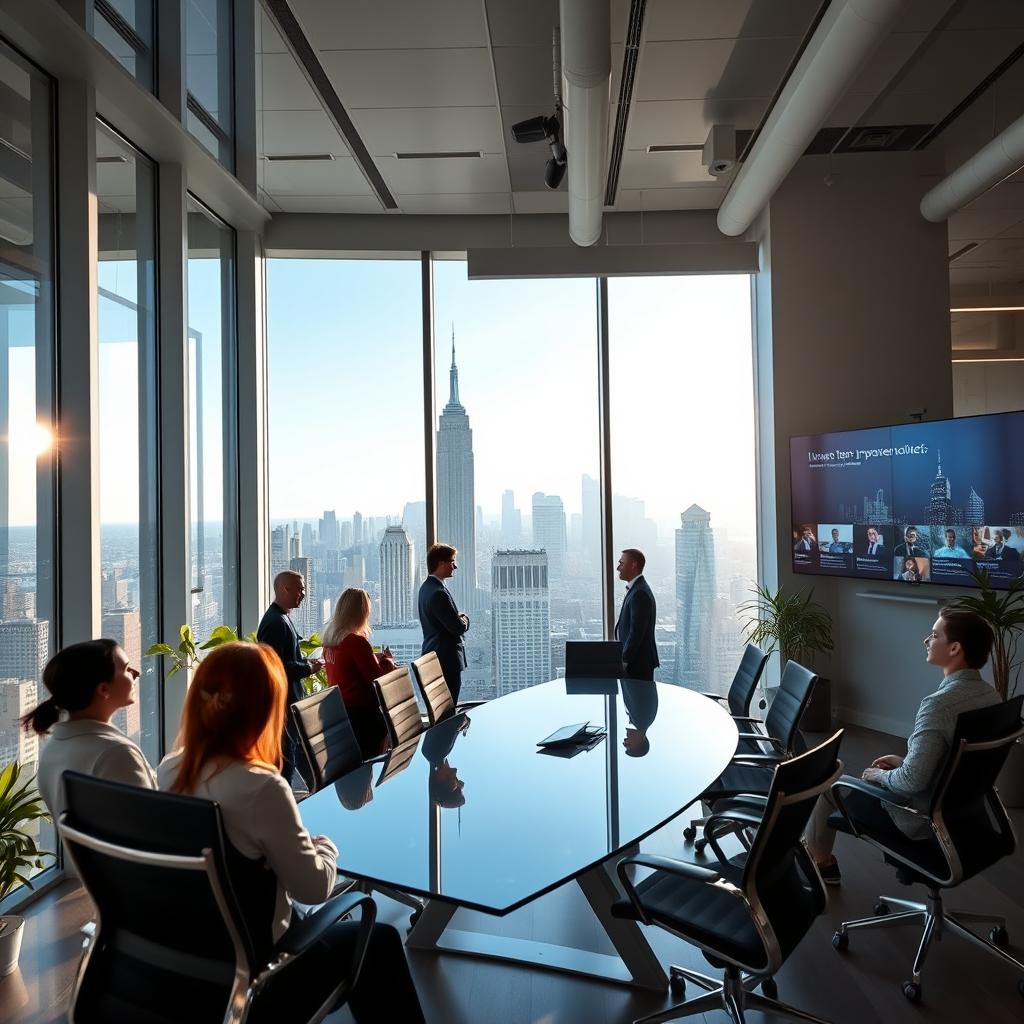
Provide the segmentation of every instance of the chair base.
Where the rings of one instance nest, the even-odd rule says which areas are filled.
[[[677,1020],[718,1010],[724,1011],[735,1024],[745,1024],[745,1010],[755,1010],[770,1015],[773,1020],[785,1020],[805,1022],[809,1024],[830,1024],[825,1020],[751,990],[767,982],[775,983],[768,975],[742,975],[733,968],[729,968],[721,981],[712,978],[689,969],[672,965],[669,970],[674,990],[682,982],[690,981],[706,990],[703,994],[674,1006],[639,1019],[633,1024],[657,1024],[664,1021]]]
[[[987,923],[994,925],[993,931],[1002,931],[1005,940],[1005,918],[995,915],[985,915],[963,912],[945,912],[940,889],[930,889],[927,903],[886,896],[880,896],[876,909],[886,908],[884,912],[871,917],[843,922],[833,937],[833,946],[842,951],[848,944],[848,933],[853,930],[902,926],[920,921],[923,925],[922,935],[912,967],[912,979],[903,985],[904,993],[909,1000],[916,1002],[920,997],[923,966],[932,942],[947,932],[963,937],[1023,971],[1024,964],[996,944],[970,930],[964,922]]]

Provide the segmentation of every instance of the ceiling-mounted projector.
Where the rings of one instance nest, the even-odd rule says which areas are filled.
[[[736,162],[736,132],[733,125],[713,125],[703,148],[702,155],[702,164],[707,170],[710,175],[717,177],[728,173],[734,169]]]

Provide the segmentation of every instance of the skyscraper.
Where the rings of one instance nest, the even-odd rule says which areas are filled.
[[[980,526],[985,524],[985,506],[984,499],[978,495],[972,485],[968,499],[967,508],[967,516],[965,521],[966,525],[973,526]]]
[[[585,473],[582,477],[582,547],[584,556],[588,562],[599,557],[601,549],[601,519],[599,482]]]
[[[512,490],[503,491],[502,500],[501,536],[503,544],[510,548],[516,547],[521,543],[522,535],[522,519],[521,512],[515,505],[515,496]]]
[[[381,624],[396,625],[411,622],[416,618],[413,612],[413,548],[410,536],[403,526],[388,526],[385,531],[379,547],[380,568],[380,603],[379,620]]]
[[[411,538],[413,545],[413,553],[414,567],[425,573],[426,529],[426,506],[424,501],[405,503],[403,511],[403,523]]]
[[[290,529],[286,524],[273,528],[271,536],[271,574],[272,578],[284,569],[288,568],[290,557]]]
[[[564,575],[566,548],[566,524],[563,504],[560,496],[538,492],[533,494],[532,505],[532,519],[533,541],[535,547],[546,551],[548,555],[548,566],[552,577],[556,579]]]
[[[676,530],[676,604],[677,630],[676,680],[689,689],[703,690],[709,688],[709,674],[713,667],[711,639],[712,616],[715,593],[715,567],[714,544],[709,513],[694,503],[681,516],[681,528]]]
[[[930,486],[929,502],[926,512],[926,520],[929,525],[947,525],[953,522],[955,517],[951,497],[951,487],[948,478],[943,475],[941,463],[941,449],[937,454],[937,473]]]
[[[38,762],[38,737],[32,730],[26,731],[20,725],[20,718],[34,708],[38,702],[37,695],[37,683],[35,679],[0,678],[0,766],[17,760],[24,770]]]
[[[339,524],[334,510],[325,510],[322,517],[319,522],[319,541],[325,548],[334,549],[338,548],[340,539]]]
[[[458,551],[458,571],[447,584],[460,610],[475,607],[477,582],[476,567],[474,460],[472,445],[472,433],[465,408],[460,404],[453,332],[449,400],[440,417],[437,435],[438,542],[454,545]]]
[[[319,619],[320,608],[317,600],[315,572],[312,559],[308,557],[291,558],[289,568],[304,577],[306,596],[301,606],[291,612],[292,620],[297,632],[301,638],[308,638],[312,632],[319,632],[323,624]]]
[[[49,624],[47,620],[33,619],[0,622],[0,679],[7,678],[36,681],[40,679],[49,654]]]
[[[889,508],[886,502],[883,489],[877,489],[874,501],[865,495],[863,506],[863,518],[866,523],[888,523],[891,519]]]
[[[352,520],[352,543],[357,546],[363,544],[363,518],[360,512],[356,511],[353,515]]]
[[[525,551],[496,551],[492,561],[492,622],[493,656],[498,696],[551,680],[550,595],[548,576],[548,557],[545,551],[529,550]]]

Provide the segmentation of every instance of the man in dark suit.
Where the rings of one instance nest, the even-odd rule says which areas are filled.
[[[622,657],[627,677],[632,679],[653,680],[654,672],[659,663],[655,638],[656,606],[654,595],[642,574],[645,566],[645,556],[638,549],[624,549],[617,566],[619,578],[627,583],[627,592],[623,601],[614,635],[622,644]]]
[[[469,629],[469,617],[458,610],[454,600],[443,582],[457,570],[455,547],[443,544],[433,544],[427,554],[428,576],[421,586],[418,595],[418,613],[423,634],[422,653],[436,652],[446,681],[454,701],[458,702],[461,685],[461,673],[466,664],[463,636]]]
[[[870,557],[881,558],[885,556],[885,552],[883,546],[882,541],[877,528],[870,525],[867,529],[867,537],[865,549],[863,554]]]
[[[288,612],[300,606],[305,596],[304,578],[300,573],[285,569],[274,578],[274,599],[263,616],[257,632],[257,639],[273,648],[283,662],[288,682],[288,699],[289,705],[306,697],[303,680],[318,671],[324,663],[319,659],[307,659],[302,656],[299,646],[300,638]],[[294,732],[290,714],[286,713],[282,745],[283,763],[282,776],[290,784],[295,770],[299,765],[298,739]]]
[[[985,560],[1020,561],[1020,553],[1008,543],[1012,532],[1006,528],[995,532],[995,542],[985,554]]]
[[[916,527],[912,526],[908,526],[905,530],[904,538],[905,542],[897,546],[894,551],[894,555],[898,557],[906,557],[910,556],[919,557],[928,557],[928,549],[922,546],[919,542],[918,531]]]

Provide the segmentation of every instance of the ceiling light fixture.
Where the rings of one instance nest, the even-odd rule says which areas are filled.
[[[1006,306],[990,306],[968,307],[957,307],[949,309],[951,313],[970,313],[993,312],[1024,312],[1024,305],[1010,305]]]
[[[1011,363],[1024,362],[1024,357],[994,357],[992,358],[975,358],[953,359],[952,363]]]
[[[317,154],[266,154],[263,158],[269,162],[307,162],[332,161],[336,158],[330,153],[323,153]]]
[[[435,159],[480,159],[483,155],[481,151],[438,151],[436,152],[395,152],[394,157],[400,160],[411,160],[416,159],[420,160]]]

